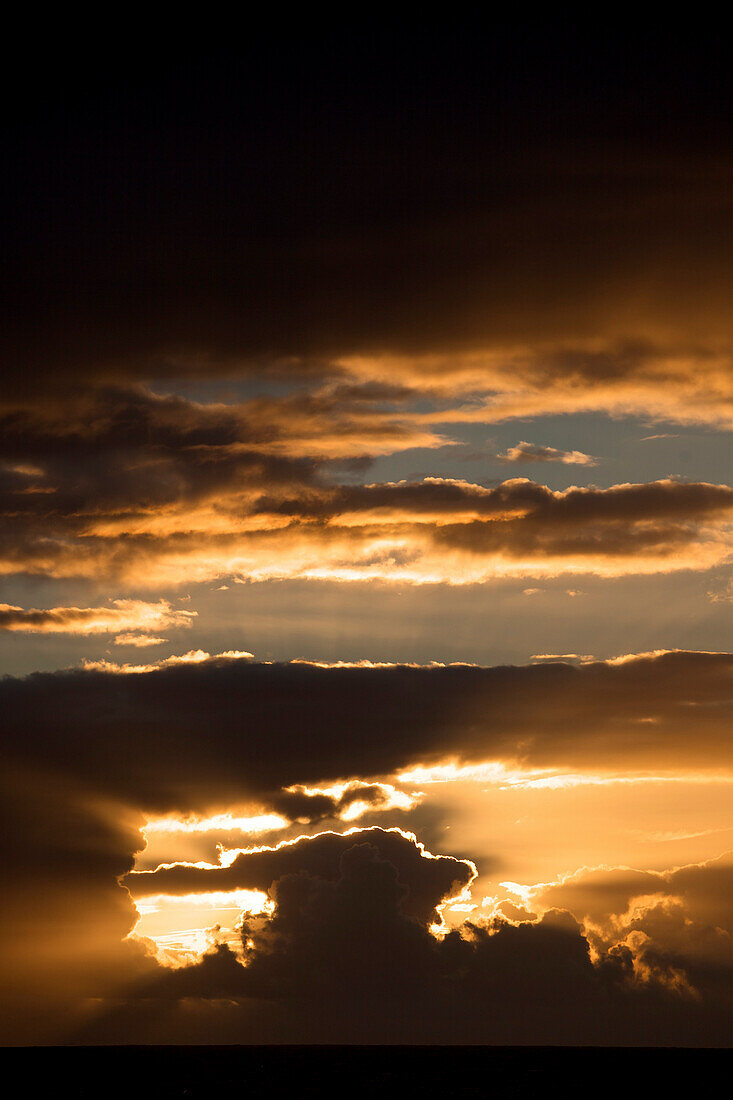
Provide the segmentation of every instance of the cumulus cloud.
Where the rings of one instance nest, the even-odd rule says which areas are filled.
[[[644,928],[644,912],[653,910],[655,906],[673,900],[683,907],[687,918],[699,926],[721,934],[720,943],[729,955],[733,949],[733,854],[729,852],[714,859],[663,871],[649,871],[620,868],[583,869],[558,881],[533,888],[530,896],[532,901],[548,907],[567,907],[605,936],[617,934],[620,929]],[[694,950],[694,938],[691,934],[686,948]]]
[[[223,943],[210,950],[197,965],[164,973],[145,982],[140,992],[158,1007],[158,1027],[163,1035],[181,1026],[176,1006],[191,998],[226,999],[230,1010],[222,1016],[228,1042],[247,1033],[249,1041],[358,1042],[422,1042],[660,1044],[704,1045],[724,1041],[729,1029],[730,991],[724,992],[725,970],[719,961],[705,988],[711,992],[716,977],[724,993],[703,1005],[680,974],[655,956],[644,941],[633,950],[626,941],[594,955],[581,925],[568,910],[548,909],[540,919],[515,908],[514,919],[467,920],[460,929],[436,936],[429,924],[448,881],[435,866],[428,886],[418,857],[399,858],[410,853],[410,841],[404,837],[388,854],[372,830],[342,838],[326,864],[321,863],[322,836],[298,844],[301,861],[270,883],[271,911],[242,919],[239,955]],[[134,1000],[121,1011],[113,1009],[90,1029],[97,1040],[141,1027]],[[254,1028],[251,1008],[259,1008]],[[416,893],[425,899],[415,906]]]
[[[516,446],[509,448],[503,453],[498,453],[495,458],[504,463],[559,463],[567,465],[595,466],[598,462],[598,458],[576,450],[570,451],[534,444],[521,440]]]
[[[158,1035],[160,1041],[186,1041],[185,1007],[221,998],[232,1003],[216,1024],[218,1041],[373,1041],[578,1042],[720,1042],[729,1033],[726,932],[730,925],[729,860],[665,872],[589,872],[544,887],[524,905],[496,917],[469,917],[460,930],[435,937],[441,905],[474,881],[474,865],[459,853],[428,853],[411,834],[395,827],[328,831],[229,853],[228,861],[199,866],[178,862],[143,873],[132,868],[145,821],[157,812],[174,816],[251,801],[293,820],[343,813],[354,798],[377,806],[387,790],[383,781],[336,782],[341,775],[384,776],[411,762],[500,759],[625,769],[706,767],[717,773],[728,765],[731,656],[726,654],[664,653],[575,666],[559,663],[518,668],[272,665],[223,658],[170,664],[132,675],[97,670],[42,674],[0,683],[9,852],[4,903],[8,931],[3,941],[15,1011],[5,1013],[7,1037],[112,1041]],[[196,965],[172,972],[159,969],[152,946],[128,936],[136,921],[128,885],[137,897],[253,889],[269,891],[273,911],[243,921],[239,951],[219,944]],[[83,1024],[81,1003],[98,998]],[[16,1011],[21,988],[31,1014]]]
[[[527,903],[533,908],[568,907],[584,925],[585,933],[597,957],[608,956],[623,964],[636,981],[647,986],[659,984],[678,996],[727,1011],[733,971],[733,914],[731,888],[733,877],[733,856],[730,852],[714,859],[661,872],[618,868],[582,869],[553,883],[539,885],[526,891]]]
[[[167,866],[150,871],[134,871],[127,877],[126,884],[136,897],[161,894],[184,894],[241,889],[267,890],[277,878],[306,871],[328,880],[337,878],[343,855],[357,843],[368,843],[394,866],[400,879],[410,883],[410,896],[405,902],[405,912],[427,925],[440,921],[436,908],[446,897],[459,894],[475,877],[477,871],[470,861],[428,854],[412,835],[397,829],[387,830],[376,828],[349,830],[344,834],[328,832],[284,842],[276,846],[242,851],[224,868],[202,868],[184,864]]]

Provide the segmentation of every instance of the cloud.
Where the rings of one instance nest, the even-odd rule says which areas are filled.
[[[733,578],[726,580],[720,587],[708,591],[707,596],[713,602],[724,602],[733,601]]]
[[[568,451],[530,443],[525,441],[520,441],[516,446],[509,448],[502,454],[497,454],[495,458],[504,463],[558,463],[570,465],[594,466],[598,464],[598,459],[592,456],[576,450]]]
[[[427,477],[418,481],[356,483],[348,465],[409,447],[434,447],[452,442],[443,424],[427,423],[423,412],[407,412],[403,388],[366,381],[359,385],[342,384],[231,403],[203,403],[128,386],[79,389],[70,397],[12,405],[0,412],[0,513],[4,518],[0,549],[0,573],[95,579],[146,587],[213,581],[228,577],[258,581],[272,579],[390,580],[405,583],[478,583],[496,577],[592,573],[607,576],[712,568],[728,559],[733,492],[729,486],[667,478],[646,484],[621,484],[605,488],[574,486],[556,491],[521,477],[489,487],[454,478]],[[503,457],[541,456],[543,461],[578,462],[580,453],[521,444]],[[481,411],[475,401],[463,411],[469,420]]]
[[[583,923],[594,952],[624,958],[639,983],[660,983],[680,995],[726,1010],[733,971],[733,908],[731,904],[733,877],[733,855],[729,852],[717,858],[660,872],[617,868],[582,869],[553,883],[540,885],[529,890],[529,904],[536,909],[566,905]]]
[[[396,810],[403,812],[413,809],[423,798],[419,792],[408,793],[388,783],[353,780],[328,787],[305,787],[300,784],[267,794],[267,812],[233,812],[229,810],[206,815],[197,814],[148,816],[144,830],[146,837],[155,837],[159,834],[202,837],[211,855],[210,867],[227,866],[246,849],[236,847],[245,835],[264,834],[287,836],[293,842],[298,829],[328,821],[334,823],[351,823],[369,813],[385,813]]]
[[[12,605],[0,604],[0,630],[29,633],[93,635],[124,631],[115,639],[115,643],[142,646],[159,644],[163,639],[148,636],[171,628],[190,628],[198,612],[173,609],[168,601],[160,600],[156,603],[130,599],[112,600],[112,607],[85,608],[65,607],[26,610]]]
[[[664,872],[586,872],[536,890],[526,910],[541,909],[540,920],[510,908],[503,918],[469,916],[460,930],[437,938],[431,931],[442,903],[472,881],[475,869],[460,853],[430,855],[411,834],[395,827],[329,831],[238,851],[229,863],[197,867],[178,863],[143,874],[132,871],[145,820],[157,812],[178,817],[251,802],[291,819],[343,813],[355,799],[378,806],[387,788],[381,779],[411,762],[518,760],[539,767],[571,763],[623,775],[652,768],[721,771],[729,766],[730,654],[662,653],[574,667],[563,663],[515,668],[271,665],[222,658],[163,665],[135,675],[75,670],[0,681],[7,850],[4,948],[10,993],[4,1034],[14,1041],[132,1041],[144,1033],[161,1041],[187,1041],[186,1011],[197,1015],[213,997],[232,1003],[215,1018],[218,1041],[383,1041],[697,1043],[725,1042],[730,1016],[725,930],[730,927],[730,868],[726,860]],[[242,924],[246,969],[228,947],[218,946],[197,965],[172,973],[157,966],[152,946],[127,936],[136,918],[127,885],[138,895],[261,889],[270,891],[275,910]],[[31,1008],[18,1010],[20,989]],[[349,785],[339,777],[369,776]]]
[[[619,868],[583,869],[556,882],[535,887],[531,893],[531,903],[548,907],[568,907],[583,920],[587,920],[601,936],[617,935],[620,929],[644,928],[644,912],[673,899],[683,906],[687,919],[702,927],[721,933],[720,944],[733,963],[733,854],[729,852],[714,859],[665,871],[647,871]],[[694,950],[694,940],[691,932],[685,950]]]
[[[572,37],[553,46],[553,58],[522,32],[479,47],[467,36],[399,49],[397,65],[389,43],[334,48],[331,41],[269,48],[259,41],[238,68],[214,59],[157,71],[132,94],[109,88],[91,103],[58,72],[59,118],[37,110],[8,144],[8,314],[1,351],[14,365],[13,390],[63,392],[70,380],[249,377],[312,379],[337,376],[339,385],[359,385],[340,364],[386,350],[395,359],[441,353],[448,362],[467,350],[505,360],[525,354],[535,397],[581,402],[579,379],[601,405],[632,401],[730,421],[730,143],[719,99],[728,83],[727,60],[710,49],[648,50],[619,66],[617,51]],[[661,345],[680,365],[686,392],[656,376],[649,349]],[[309,102],[283,88],[273,100],[262,94],[286,67]],[[69,174],[57,173],[37,152],[62,147]],[[410,387],[410,373],[369,378],[370,384]],[[156,90],[159,109],[154,121],[143,107]],[[96,202],[100,173],[105,173],[105,202]],[[521,62],[529,65],[534,81],[520,80]],[[116,176],[109,166],[127,164],[130,175]],[[442,369],[447,387],[460,372]],[[700,114],[712,121],[700,139]]]
[[[591,655],[581,655],[573,653],[566,653],[564,654],[533,654],[530,659],[534,662],[578,662],[582,664],[591,663],[596,659]]]
[[[171,655],[166,658],[144,664],[118,663],[106,659],[96,660],[85,659],[82,663],[82,667],[88,671],[96,671],[115,674],[130,675],[146,673],[169,667],[200,664],[212,660],[245,660],[253,658],[253,654],[246,651],[229,651],[220,653],[213,656],[204,650],[198,649],[179,655]]]
[[[7,576],[78,578],[160,592],[165,584],[301,578],[459,584],[506,576],[649,574],[722,565],[730,560],[731,487],[674,481],[555,491],[520,478],[490,488],[448,478],[360,484],[375,457],[451,446],[478,426],[548,415],[642,416],[647,424],[733,426],[732,203],[727,43],[673,44],[662,30],[619,51],[615,43],[542,29],[390,38],[252,38],[238,59],[160,60],[129,72],[49,58],[48,84],[31,80],[5,146],[2,357],[9,367],[0,402],[0,570]],[[205,816],[238,803],[316,821],[391,804],[398,769],[500,762],[628,775],[641,771],[719,774],[730,769],[731,654],[658,651],[611,660],[492,668],[271,664],[197,649],[159,661],[122,662],[0,681],[4,879],[1,960],[8,977],[0,1017],[7,1042],[220,1042],[730,1043],[729,864],[656,871],[589,871],[545,886],[540,917],[516,906],[437,938],[429,928],[444,899],[472,870],[460,853],[430,857],[410,835],[385,829],[321,835],[237,855],[229,867],[160,869],[155,880],[269,879],[273,909],[243,923],[239,952],[218,944],[194,967],[164,973],[132,930],[136,912],[125,885],[151,814]],[[6,629],[106,633],[131,646],[184,623],[169,604],[5,610]]]
[[[613,576],[708,568],[728,560],[733,493],[729,486],[667,478],[646,484],[618,484],[605,489],[573,486],[558,492],[524,478],[514,478],[489,488],[459,479],[429,477],[422,480],[360,484],[338,481],[338,473],[321,454],[276,455],[262,439],[257,445],[232,442],[242,430],[242,415],[218,407],[206,410],[199,428],[197,408],[181,400],[109,392],[92,415],[100,419],[96,429],[80,419],[39,427],[22,416],[7,434],[38,464],[47,492],[6,491],[0,570],[5,573],[114,579],[142,586],[210,581],[225,576],[256,581],[287,578],[346,580],[383,579],[408,583],[475,583],[500,576],[550,576],[579,573]]]
[[[163,973],[144,982],[138,993],[156,1005],[158,1039],[181,1028],[179,1008],[184,1002],[219,999],[229,1003],[222,1030],[229,1042],[238,1034],[256,1042],[396,1042],[656,1044],[712,1045],[729,1035],[730,989],[724,990],[725,970],[719,963],[716,972],[722,994],[704,1005],[689,988],[686,977],[656,957],[645,942],[633,949],[624,941],[595,956],[581,926],[568,910],[548,909],[539,920],[515,908],[514,919],[467,920],[461,928],[436,938],[429,926],[447,879],[440,880],[439,867],[432,867],[432,882],[426,892],[422,865],[405,837],[387,854],[371,830],[342,838],[326,865],[319,865],[324,836],[302,841],[295,850],[300,860],[270,885],[271,911],[241,920],[241,959],[226,945],[214,946],[197,965]],[[142,1025],[133,1000],[121,1011],[113,1009],[89,1030],[96,1039],[132,1033]],[[415,907],[415,890],[426,899]],[[706,992],[714,992],[714,982],[708,979]]]
[[[339,818],[345,821],[351,821],[369,811],[383,811],[392,809],[409,810],[420,801],[420,793],[407,794],[391,784],[381,783],[367,783],[353,780],[349,782],[323,788],[295,785],[269,797],[274,808],[283,812],[293,821],[308,823],[318,822],[327,818]]]
[[[541,662],[519,667],[320,667],[308,664],[273,664],[200,654],[128,669],[135,675],[121,675],[119,666],[39,674],[0,681],[0,704],[6,736],[4,754],[8,762],[44,767],[88,783],[99,791],[155,813],[202,812],[266,799],[294,785],[318,788],[349,779],[376,780],[418,765],[502,760],[526,766],[623,774],[725,771],[729,765],[731,654],[663,652],[616,661],[575,664]]]
[[[317,873],[319,877],[329,880],[337,878],[343,855],[357,843],[368,843],[395,867],[401,881],[410,883],[410,896],[404,901],[405,912],[427,925],[440,921],[436,908],[445,897],[458,895],[475,877],[477,871],[470,861],[427,853],[413,835],[397,829],[352,829],[343,834],[328,832],[284,842],[274,847],[240,851],[233,862],[222,868],[199,868],[184,864],[161,867],[156,870],[132,872],[125,882],[135,897],[162,894],[183,894],[240,889],[268,890],[273,882],[285,875],[304,872]]]
[[[608,575],[633,568],[705,567],[720,560],[720,547],[678,531],[637,538],[623,562],[612,531],[607,558],[587,550],[603,541],[603,532],[565,552],[526,544],[507,528],[507,547],[486,529],[445,534],[457,556],[422,544],[417,531],[334,531],[319,539],[309,497],[331,487],[337,462],[362,470],[374,456],[453,444],[452,427],[592,410],[730,427],[733,392],[728,223],[732,179],[726,141],[704,148],[686,110],[714,82],[684,61],[696,94],[677,100],[680,118],[659,106],[669,88],[666,70],[649,86],[649,59],[622,71],[637,93],[622,101],[645,106],[621,127],[591,95],[604,123],[591,125],[582,55],[568,44],[565,91],[530,104],[516,64],[495,48],[491,66],[470,42],[446,48],[457,66],[431,63],[429,79],[415,57],[403,94],[386,93],[390,111],[373,114],[391,70],[349,50],[350,66],[332,77],[344,96],[315,94],[306,119],[299,104],[261,95],[282,60],[258,49],[240,72],[206,68],[206,79],[184,80],[183,70],[156,74],[172,96],[158,96],[160,133],[135,100],[64,98],[65,73],[55,89],[74,123],[43,114],[14,136],[8,149],[8,310],[1,348],[12,368],[2,395],[0,487],[2,571],[176,583],[185,577],[388,577],[403,581],[481,580],[509,571],[595,569]],[[128,163],[135,182],[109,172],[103,204],[97,202],[101,165]],[[62,148],[69,173],[59,175],[36,153],[39,148]],[[335,64],[330,52],[323,69],[291,60],[306,85]],[[465,549],[491,545],[492,561],[466,564]],[[566,463],[571,453],[536,447],[533,455]],[[275,514],[266,522],[252,499],[274,500]],[[619,81],[619,67],[606,57],[598,70]],[[218,120],[216,131],[199,123],[206,104]],[[140,143],[165,150],[167,156],[142,156]],[[203,100],[190,104],[190,88],[206,88]],[[460,87],[444,74],[461,70]]]

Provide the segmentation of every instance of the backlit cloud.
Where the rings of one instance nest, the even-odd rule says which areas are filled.
[[[730,558],[730,526],[733,521],[733,490],[727,485],[668,478],[645,484],[622,483],[606,488],[574,486],[558,491],[520,477],[489,487],[453,478],[427,477],[419,481],[336,485],[317,462],[267,457],[256,452],[212,456],[198,443],[184,454],[188,472],[168,469],[171,451],[166,448],[163,469],[127,455],[119,484],[108,468],[101,483],[93,474],[86,502],[75,487],[73,499],[60,484],[52,495],[30,495],[9,505],[0,552],[0,570],[6,574],[26,572],[57,577],[114,577],[147,586],[208,581],[225,575],[248,580],[295,578],[345,580],[385,579],[410,583],[474,583],[494,577],[594,573],[601,576],[660,573],[683,569],[708,569]],[[186,492],[183,473],[195,480]],[[144,487],[150,474],[150,495]]]
[[[541,445],[534,444],[521,440],[516,446],[509,448],[503,453],[496,456],[502,463],[560,463],[566,465],[597,466],[598,459],[578,450],[569,451]]]
[[[77,607],[60,607],[44,609],[26,609],[0,603],[0,630],[16,632],[47,634],[78,634],[83,635],[106,634],[123,631],[115,640],[116,644],[145,645],[157,644],[160,639],[149,636],[171,628],[190,628],[198,612],[174,609],[166,599],[153,603],[129,599],[112,600],[112,607],[81,608]]]
[[[42,759],[60,775],[84,777],[101,792],[159,813],[204,811],[271,797],[302,804],[293,817],[305,811],[311,789],[326,789],[353,776],[381,781],[416,766],[494,761],[559,771],[630,774],[728,773],[729,765],[731,654],[721,653],[663,652],[588,663],[541,662],[519,667],[430,666],[320,667],[316,664],[260,664],[246,654],[209,655],[196,652],[141,666],[104,665],[2,681],[0,689],[8,759],[29,766]],[[102,703],[110,694],[117,702],[112,710]]]
[[[300,842],[288,852],[300,856],[297,872],[280,874],[268,887],[272,905],[262,916],[242,915],[240,956],[224,943],[208,950],[197,965],[167,973],[147,985],[144,995],[175,1003],[189,997],[228,998],[231,1026],[251,1027],[247,1006],[250,998],[268,1007],[258,1026],[283,1041],[298,1034],[310,1041],[354,1041],[358,1034],[373,1041],[459,1040],[502,1042],[514,1034],[526,1042],[562,1042],[579,1035],[587,1042],[647,1043],[651,1040],[692,1044],[724,1037],[730,1001],[725,953],[708,954],[702,967],[674,954],[674,910],[671,925],[643,910],[656,939],[637,928],[620,927],[605,947],[567,909],[547,908],[540,919],[522,908],[509,906],[510,917],[468,918],[459,929],[436,937],[431,922],[446,893],[441,857],[428,862],[417,856],[408,838],[369,829],[337,839],[322,836]],[[114,1015],[99,1024],[102,1034],[114,1034]],[[308,1023],[303,1023],[303,1006],[312,1007]],[[278,873],[273,863],[264,878]]]
[[[504,761],[482,777],[512,781],[514,762],[541,770],[570,764],[618,774],[648,769],[725,771],[729,761],[731,656],[726,654],[662,653],[575,666],[559,663],[517,668],[273,665],[221,658],[167,662],[125,677],[114,671],[67,671],[0,683],[6,737],[3,750],[14,861],[6,878],[8,988],[43,991],[50,1011],[47,1035],[99,1036],[136,1035],[144,1004],[179,1004],[181,998],[228,997],[236,1006],[220,1037],[242,1036],[252,997],[271,1005],[252,1035],[330,1039],[403,1034],[406,1040],[519,1035],[537,1043],[586,1036],[589,1041],[632,1041],[642,1016],[664,1041],[718,1042],[727,1026],[725,941],[712,925],[723,928],[724,863],[660,874],[620,871],[600,893],[590,872],[526,890],[525,909],[484,919],[462,899],[452,919],[464,918],[458,931],[437,933],[446,902],[462,896],[475,877],[474,861],[461,853],[427,851],[406,828],[343,829],[220,852],[219,860],[176,860],[146,872],[132,869],[147,820],[202,821],[207,829],[176,835],[231,837],[243,823],[212,810],[249,800],[282,821],[346,818],[349,805],[391,806],[398,781],[382,779],[411,764],[419,783],[430,761]],[[203,931],[176,948],[172,932],[161,946],[134,938],[135,910],[120,877],[139,897],[217,896],[221,905],[237,890],[269,892],[272,907],[242,921],[239,953]],[[297,1032],[289,1005],[323,1003],[324,982],[337,998],[338,1013]],[[75,1024],[75,997],[98,997],[96,1020]],[[158,1015],[160,1035],[184,1037],[176,1012]],[[42,887],[59,905],[28,911],[26,898]],[[41,1025],[17,1018],[6,1033],[18,1038]],[[679,942],[691,919],[701,947]],[[502,1016],[477,1008],[498,999]],[[531,912],[535,901],[547,910],[539,922]],[[150,830],[157,843],[177,834]],[[343,775],[375,776],[374,780],[345,781]],[[29,776],[39,797],[27,799]],[[527,978],[517,990],[517,966]]]

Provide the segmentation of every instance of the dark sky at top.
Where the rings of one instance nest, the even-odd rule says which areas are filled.
[[[715,266],[727,243],[714,207],[700,210],[700,198],[725,188],[731,121],[728,56],[718,36],[640,28],[494,28],[383,33],[244,34],[236,54],[179,53],[175,42],[127,52],[107,36],[91,51],[20,51],[20,63],[6,80],[4,168],[4,343],[18,373],[31,364],[36,379],[191,373],[197,354],[230,373],[286,356],[326,358],[368,348],[421,348],[578,331],[603,288],[661,253]]]

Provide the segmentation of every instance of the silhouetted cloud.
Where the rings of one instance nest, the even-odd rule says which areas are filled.
[[[460,853],[431,855],[403,830],[374,828],[320,834],[242,851],[226,866],[174,865],[145,874],[131,873],[145,818],[252,802],[272,806],[292,819],[343,811],[346,787],[326,804],[318,801],[328,779],[363,776],[347,793],[378,804],[376,777],[420,761],[503,759],[541,765],[587,764],[599,769],[726,768],[728,759],[731,656],[726,654],[665,653],[573,667],[561,663],[515,668],[262,665],[232,657],[169,664],[138,673],[68,671],[0,681],[9,859],[4,890],[7,1041],[82,1039],[132,1041],[155,1008],[152,1032],[161,1041],[186,1041],[186,1003],[195,1017],[212,998],[234,1002],[214,1012],[219,1041],[275,1041],[652,1042],[711,1043],[726,1041],[729,1013],[724,927],[727,863],[658,874],[619,872],[617,885],[592,909],[593,878],[545,887],[538,904],[570,909],[576,919],[545,914],[540,921],[473,920],[439,940],[429,931],[441,902],[471,882],[475,869]],[[140,893],[192,893],[250,887],[269,891],[276,907],[269,917],[249,918],[242,929],[247,968],[223,945],[192,968],[162,971],[151,944],[124,937],[134,929],[135,911],[124,882]],[[660,889],[652,906],[638,913],[629,902]],[[98,998],[85,1024],[82,1003]]]
[[[343,855],[357,843],[368,843],[395,868],[400,881],[410,884],[409,897],[404,901],[405,912],[427,925],[439,919],[435,907],[446,897],[456,895],[475,878],[475,867],[468,861],[425,853],[414,837],[397,829],[387,830],[376,828],[349,830],[345,835],[329,832],[282,843],[272,848],[267,847],[241,852],[228,867],[208,869],[181,864],[162,867],[154,871],[133,872],[125,881],[135,897],[162,894],[183,894],[240,889],[267,890],[275,880],[297,873],[312,873],[323,879],[331,880],[337,877]]]
[[[536,887],[530,896],[545,906],[566,907],[592,924],[596,934],[603,939],[618,935],[620,931],[644,930],[656,907],[663,907],[671,901],[680,905],[687,920],[687,931],[683,940],[685,952],[695,954],[694,924],[698,930],[706,929],[718,942],[718,955],[727,955],[733,967],[733,853],[729,852],[717,858],[664,871],[648,871],[620,868],[584,869],[557,882]]]
[[[69,380],[262,374],[307,379],[338,372],[341,360],[383,349],[404,354],[528,350],[538,396],[556,380],[573,400],[578,379],[608,400],[687,403],[672,384],[662,396],[663,371],[649,366],[649,347],[666,343],[703,415],[715,415],[716,396],[730,400],[730,185],[727,57],[718,42],[660,44],[656,26],[653,39],[618,44],[586,38],[575,29],[503,31],[494,38],[462,33],[406,39],[253,41],[238,58],[156,61],[154,70],[95,73],[82,94],[74,84],[93,63],[86,57],[63,69],[49,57],[55,98],[28,99],[22,126],[8,134],[6,195],[7,317],[2,337],[14,391],[63,390]]]
[[[705,1002],[683,983],[670,983],[671,967],[652,966],[648,948],[634,952],[625,944],[615,945],[591,961],[590,945],[580,924],[566,910],[548,909],[541,919],[470,921],[439,939],[427,930],[428,908],[419,917],[411,904],[418,862],[398,868],[373,841],[374,830],[342,839],[338,865],[316,871],[307,849],[320,847],[323,837],[300,843],[304,862],[298,870],[282,875],[271,884],[272,913],[242,920],[243,964],[224,944],[213,948],[197,965],[166,973],[144,983],[139,992],[157,1006],[158,1036],[176,1034],[183,1025],[178,1006],[215,999],[222,1003],[218,1023],[228,1042],[247,1034],[248,1041],[564,1043],[704,1045],[724,1041],[729,1034],[730,990],[724,987],[726,968],[717,963],[718,995]],[[91,1026],[94,1039],[132,1033],[142,1024],[133,1000]],[[440,896],[434,882],[430,905]]]
[[[0,681],[6,758],[19,764],[31,762],[90,783],[99,791],[156,812],[207,810],[265,796],[299,784],[318,786],[327,780],[389,776],[414,764],[501,759],[529,766],[618,770],[720,769],[728,764],[731,655],[724,653],[662,652],[575,665],[560,662],[511,667],[434,666],[322,667],[306,663],[259,664],[250,659],[192,653],[125,675],[113,670],[71,670]]]

